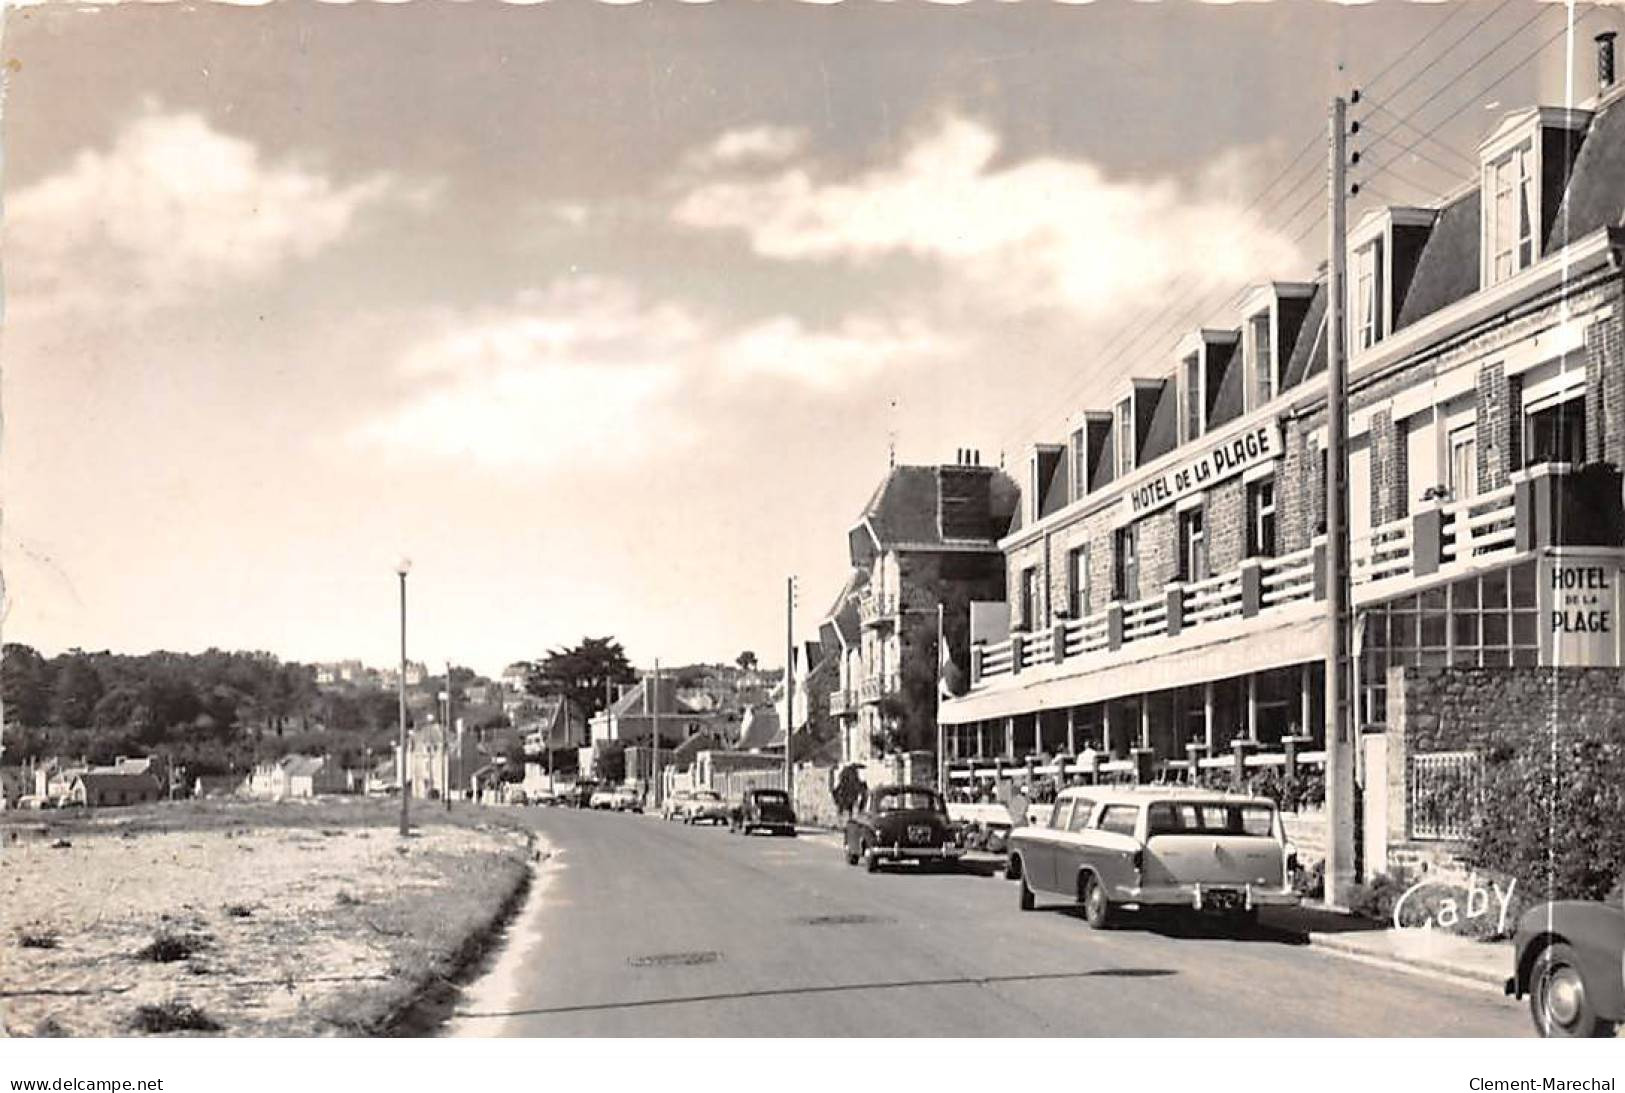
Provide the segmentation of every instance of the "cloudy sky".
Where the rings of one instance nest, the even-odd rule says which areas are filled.
[[[47,649],[262,648],[296,659],[394,656],[396,558],[410,555],[413,655],[493,669],[587,634],[617,634],[638,662],[729,658],[749,647],[773,663],[783,642],[783,578],[797,573],[807,623],[827,608],[847,569],[844,534],[896,451],[907,462],[941,462],[966,445],[1015,465],[1076,408],[1105,404],[1124,375],[1163,372],[1181,330],[1232,322],[1227,306],[1248,282],[1310,276],[1323,253],[1324,128],[1329,96],[1363,86],[1364,200],[1424,201],[1470,177],[1473,148],[1503,109],[1565,97],[1565,10],[1534,3],[1202,6],[1191,4],[598,4],[36,5],[10,11],[5,26],[4,638]],[[1620,13],[1577,9],[1577,95],[1590,94],[1590,36]]]

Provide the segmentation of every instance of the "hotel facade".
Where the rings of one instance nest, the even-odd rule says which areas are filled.
[[[1498,680],[1556,667],[1604,671],[1603,695],[1620,688],[1621,463],[1625,461],[1625,296],[1625,107],[1612,80],[1611,40],[1598,98],[1581,109],[1539,107],[1508,114],[1479,145],[1479,177],[1430,207],[1371,207],[1347,235],[1348,492],[1342,497],[1350,536],[1350,689],[1359,774],[1366,791],[1367,858],[1430,833],[1408,805],[1432,768],[1393,722],[1425,723],[1421,681],[1461,672],[1495,694]],[[1018,517],[999,545],[1006,563],[1007,602],[972,611],[969,689],[939,713],[951,779],[962,786],[1017,770],[1157,780],[1277,768],[1311,772],[1325,757],[1326,596],[1327,286],[1324,279],[1264,284],[1123,384],[1104,405],[1077,413],[1065,435],[1031,447]]]

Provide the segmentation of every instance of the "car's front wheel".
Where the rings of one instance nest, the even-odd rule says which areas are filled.
[[[1616,1024],[1599,1017],[1586,988],[1585,980],[1575,953],[1567,943],[1557,942],[1544,949],[1537,958],[1530,974],[1530,999],[1531,1015],[1540,1036],[1556,1038],[1610,1037],[1615,1034]]]
[[[1019,897],[1019,910],[1024,911],[1031,911],[1035,909],[1036,903],[1035,895],[1024,875],[1018,875]]]
[[[863,854],[866,871],[870,873],[875,873],[879,871],[880,861],[878,854],[874,853],[874,848],[865,840],[863,847]]]

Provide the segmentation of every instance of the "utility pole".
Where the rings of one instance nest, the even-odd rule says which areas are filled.
[[[660,802],[659,773],[660,739],[660,670],[659,659],[655,658],[654,663],[653,692],[652,753],[650,775],[650,798],[653,808],[658,809]]]
[[[399,833],[403,838],[409,834],[409,810],[410,784],[408,764],[406,677],[406,579],[411,567],[410,561],[404,558],[398,564],[400,604],[400,661],[398,683],[399,721],[398,739],[399,753],[399,782],[400,798]]]
[[[454,710],[454,698],[452,678],[452,665],[448,658],[447,665],[446,714],[445,735],[443,751],[443,764],[444,770],[442,792],[445,810],[449,812],[451,808],[451,758],[452,736],[455,727]]]
[[[785,742],[784,777],[785,791],[794,809],[794,781],[791,739],[792,735],[794,679],[793,670],[794,647],[793,626],[795,599],[795,577],[787,578],[786,621],[786,658],[784,676],[785,706],[784,728]]]
[[[946,802],[948,791],[947,764],[945,732],[940,715],[945,682],[943,674],[950,660],[945,641],[944,618],[944,604],[938,603],[937,608],[937,675],[934,706],[935,714],[938,790]],[[1062,782],[1058,776],[1057,783]]]
[[[1329,240],[1327,330],[1328,366],[1326,481],[1326,551],[1328,630],[1325,699],[1325,774],[1328,820],[1325,877],[1325,901],[1332,906],[1345,906],[1354,881],[1354,792],[1347,675],[1348,531],[1346,512],[1346,395],[1347,373],[1343,297],[1345,278],[1346,230],[1346,101],[1340,96],[1332,101],[1329,124]]]

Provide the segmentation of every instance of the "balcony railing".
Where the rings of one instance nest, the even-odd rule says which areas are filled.
[[[868,591],[861,596],[859,602],[860,624],[867,626],[879,625],[889,621],[898,614],[898,598],[895,593]]]
[[[1189,584],[1169,584],[1162,594],[1130,602],[1117,602],[1084,618],[1059,620],[1054,626],[1013,635],[1009,640],[979,646],[973,651],[972,688],[979,689],[998,677],[1081,659],[1103,660],[1123,647],[1221,623],[1236,623],[1324,596],[1325,544],[1323,537],[1309,547],[1280,557],[1248,559],[1237,569]],[[1350,576],[1355,604],[1374,602],[1396,594],[1399,583],[1479,566],[1517,552],[1516,497],[1519,486],[1511,486],[1468,500],[1427,507],[1407,517],[1372,529],[1351,542]]]
[[[830,714],[838,716],[852,712],[857,708],[856,696],[849,691],[842,689],[838,689],[830,692],[829,703]]]
[[[859,696],[862,702],[866,704],[878,702],[887,695],[895,693],[899,690],[899,677],[895,674],[880,674],[867,677],[860,684]]]

